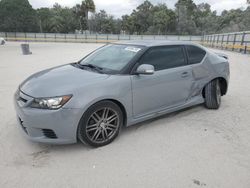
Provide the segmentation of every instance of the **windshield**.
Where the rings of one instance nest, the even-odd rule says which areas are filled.
[[[119,71],[126,66],[129,62],[141,49],[140,47],[128,45],[111,44],[103,47],[97,50],[88,56],[81,60],[80,64],[83,65],[93,65],[97,67],[102,68],[105,72],[105,68],[106,70],[118,72]]]

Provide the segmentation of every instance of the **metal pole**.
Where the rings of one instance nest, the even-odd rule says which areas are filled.
[[[217,45],[219,42],[220,35],[217,35]]]
[[[230,34],[227,35],[227,36],[226,49],[228,49],[229,38]]]
[[[244,43],[246,33],[244,31],[242,34],[241,45],[240,52],[243,50],[242,47]]]
[[[215,35],[213,35],[212,47],[214,47],[215,37]]]
[[[222,35],[221,48],[223,49],[224,36],[224,34]]]
[[[236,40],[236,38],[237,34],[235,32],[234,37],[233,46],[232,50],[234,51],[234,47]]]

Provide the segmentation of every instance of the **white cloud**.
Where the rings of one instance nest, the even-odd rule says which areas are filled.
[[[224,10],[228,10],[240,8],[247,8],[246,0],[219,0],[221,1],[217,0],[195,0],[193,1],[197,4],[204,2],[205,3],[209,3],[211,5],[211,9],[214,10],[216,10],[219,14]]]
[[[104,0],[95,0],[95,2],[97,10],[99,10],[103,9],[109,14],[111,14],[115,16],[116,17],[120,17],[120,16],[125,14],[129,14],[131,13],[133,9],[135,9],[138,4],[134,1],[128,0],[109,0],[102,1]]]
[[[82,1],[80,0],[69,0],[71,1],[67,0],[29,0],[30,4],[35,8],[46,7],[52,7],[56,2],[60,4],[60,5],[72,7],[73,6],[77,3],[79,3]]]
[[[112,14],[116,17],[120,17],[122,15],[126,14],[130,14],[138,5],[144,1],[145,0],[94,0],[96,7],[97,11],[101,10],[102,9],[106,10],[108,14]],[[227,10],[239,8],[245,8],[247,7],[246,2],[246,0],[195,0],[193,1],[197,4],[204,2],[205,3],[209,3],[211,6],[211,10],[215,10],[219,13],[226,9]],[[73,6],[78,3],[81,3],[82,0],[29,0],[31,4],[34,8],[47,7],[52,7],[54,3],[58,3],[64,6],[72,7]],[[150,1],[154,4],[161,3],[166,3],[168,7],[173,9],[175,4],[178,0],[152,0]]]

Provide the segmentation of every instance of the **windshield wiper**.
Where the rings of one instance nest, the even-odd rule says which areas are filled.
[[[81,63],[77,64],[80,66],[78,67],[87,67],[91,69],[93,69],[99,72],[99,73],[103,73],[103,68],[100,67],[92,64],[79,64]]]

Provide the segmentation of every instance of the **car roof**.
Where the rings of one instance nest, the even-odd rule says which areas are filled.
[[[113,43],[115,44],[119,44],[134,45],[150,47],[156,46],[169,45],[193,45],[201,47],[201,46],[196,43],[189,41],[177,41],[161,40],[130,40],[126,41],[120,41]]]

